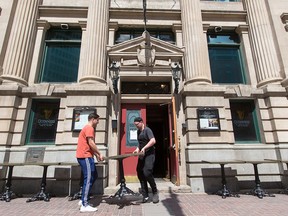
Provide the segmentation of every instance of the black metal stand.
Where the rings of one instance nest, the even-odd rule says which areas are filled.
[[[237,194],[232,193],[230,190],[229,191],[226,185],[227,184],[225,174],[225,170],[224,168],[225,164],[220,164],[221,168],[221,172],[222,184],[222,189],[217,192],[216,194],[222,196],[222,198],[231,197],[241,197]]]
[[[123,165],[123,159],[125,158],[121,158],[117,159],[119,162],[119,167],[120,183],[120,188],[112,197],[112,198],[116,198],[121,199],[123,196],[128,195],[138,195],[138,194],[134,192],[130,189],[127,187],[126,186],[124,174]]]
[[[80,183],[79,184],[80,188],[79,192],[75,193],[74,195],[69,198],[69,201],[78,200],[76,199],[81,199],[82,195],[83,182],[84,180],[83,174],[81,171]]]
[[[256,185],[254,189],[250,191],[250,194],[254,195],[255,196],[256,196],[261,199],[266,196],[272,197],[276,197],[274,196],[276,195],[270,194],[263,189],[262,190],[261,186],[258,170],[257,163],[253,163],[255,179],[255,183]]]
[[[40,192],[36,194],[36,195],[31,198],[30,198],[25,202],[31,202],[39,200],[43,200],[47,202],[50,201],[50,197],[48,193],[45,193],[46,185],[46,181],[48,165],[43,165],[43,174],[41,184],[41,188]]]
[[[9,169],[8,174],[8,178],[5,185],[5,191],[4,193],[0,195],[0,200],[3,201],[10,202],[10,200],[16,195],[11,191],[12,181],[12,175],[14,166],[8,166]]]

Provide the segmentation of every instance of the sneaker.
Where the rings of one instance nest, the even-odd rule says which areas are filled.
[[[84,206],[82,205],[80,209],[81,214],[82,213],[87,212],[94,212],[98,210],[97,208],[93,207],[89,206],[91,205]]]
[[[82,206],[82,200],[79,200],[78,204],[79,208]]]
[[[142,203],[146,203],[148,201],[149,197],[147,196],[143,196],[142,201]]]
[[[153,203],[158,203],[159,201],[159,196],[157,192],[153,194],[153,198],[152,199]]]

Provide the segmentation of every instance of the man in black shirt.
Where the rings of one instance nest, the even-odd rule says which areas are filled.
[[[148,187],[147,182],[148,182],[152,190],[153,194],[153,200],[152,198],[153,203],[158,203],[159,201],[159,197],[157,188],[153,175],[153,171],[155,159],[155,149],[154,145],[156,142],[154,135],[152,131],[149,127],[145,127],[143,120],[141,117],[136,117],[134,120],[134,124],[138,130],[137,131],[137,137],[139,145],[133,153],[139,153],[139,152],[144,154],[144,156],[139,156],[138,158],[137,171],[137,175],[141,185],[141,187],[143,198],[143,202],[147,202],[149,198],[148,193]]]

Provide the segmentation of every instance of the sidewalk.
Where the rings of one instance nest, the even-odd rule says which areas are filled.
[[[98,212],[88,213],[80,213],[78,207],[78,200],[68,201],[68,197],[52,197],[49,202],[39,201],[25,203],[28,197],[12,199],[10,202],[0,201],[0,216],[14,216],[19,215],[24,216],[45,215],[43,216],[78,215],[111,216],[165,216],[171,215],[182,216],[186,215],[197,216],[260,216],[279,216],[288,215],[288,195],[284,194],[275,194],[275,197],[264,197],[262,200],[255,196],[249,195],[244,195],[240,194],[240,198],[230,197],[223,199],[217,195],[198,194],[186,193],[163,193],[158,194],[160,195],[160,202],[154,205],[151,201],[147,203],[141,203],[139,199],[129,200],[129,196],[124,199],[126,200],[111,199],[108,195],[104,196],[97,196],[91,199],[89,202],[98,208]]]

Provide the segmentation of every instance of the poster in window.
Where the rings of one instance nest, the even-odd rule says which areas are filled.
[[[58,119],[60,101],[58,100],[46,100],[48,101],[40,100],[34,100],[32,103],[31,113],[30,120],[30,125],[29,130],[27,136],[27,143],[31,144],[44,143],[54,143],[56,135]]]
[[[140,111],[138,110],[127,110],[126,119],[126,130],[128,133],[126,135],[126,145],[127,147],[131,147],[138,146],[137,133],[137,129],[134,124],[134,120],[136,117],[140,117]]]
[[[75,108],[73,111],[72,127],[72,131],[77,132],[77,131],[81,131],[83,127],[87,124],[88,120],[88,118],[89,114],[94,113],[96,113],[96,109],[94,108],[81,107],[79,108]]]
[[[218,131],[220,130],[220,126],[219,115],[218,109],[210,108],[200,108],[202,109],[197,109],[198,125],[198,129],[201,131]]]

